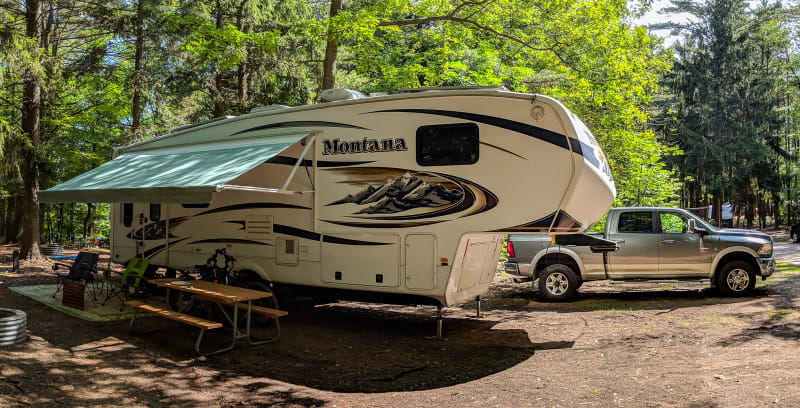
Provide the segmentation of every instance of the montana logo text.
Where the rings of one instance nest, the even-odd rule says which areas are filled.
[[[338,139],[327,139],[322,141],[323,145],[323,155],[341,154],[362,153],[388,152],[393,151],[408,151],[407,144],[403,138],[371,139],[365,138],[359,141],[342,141]]]

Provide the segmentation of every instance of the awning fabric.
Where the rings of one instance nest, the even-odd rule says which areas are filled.
[[[126,153],[94,169],[40,193],[39,200],[43,202],[101,202],[180,203],[208,203],[218,186],[227,183],[283,151],[307,135],[306,133],[259,140],[257,145],[237,146],[215,144],[204,149],[202,145]]]

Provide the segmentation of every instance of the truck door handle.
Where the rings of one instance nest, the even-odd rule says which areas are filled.
[[[666,239],[668,240],[663,240],[662,243],[669,244],[673,244],[677,241],[670,239]]]

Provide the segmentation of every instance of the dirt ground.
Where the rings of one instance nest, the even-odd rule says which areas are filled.
[[[126,321],[101,326],[68,316],[7,290],[9,286],[54,282],[48,263],[25,264],[21,274],[10,274],[10,247],[0,247],[0,307],[21,309],[28,313],[29,340],[24,344],[0,348],[0,407],[101,406],[266,406],[395,407],[399,406],[578,407],[589,406],[612,407],[795,407],[800,406],[800,267],[782,263],[776,276],[758,284],[756,295],[744,298],[722,298],[700,283],[621,284],[587,283],[581,289],[578,302],[553,304],[538,302],[530,284],[514,284],[498,276],[488,298],[482,302],[483,317],[475,318],[474,303],[445,310],[444,341],[430,338],[435,329],[435,308],[351,303],[315,304],[304,299],[280,300],[290,315],[282,319],[282,336],[278,342],[255,347],[240,347],[224,355],[196,359],[192,351],[195,330],[172,322],[168,330],[137,336],[128,334]],[[779,243],[775,253],[790,258],[798,254],[800,244]]]

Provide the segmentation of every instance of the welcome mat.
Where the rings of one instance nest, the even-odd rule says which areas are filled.
[[[130,319],[134,312],[131,308],[127,307],[120,312],[123,303],[118,297],[112,298],[103,306],[100,305],[105,298],[105,291],[99,291],[97,305],[93,304],[87,292],[85,300],[85,310],[76,309],[62,305],[61,290],[54,298],[53,295],[58,285],[52,284],[46,285],[37,285],[9,287],[11,291],[30,298],[68,315],[76,317],[92,322],[110,322],[119,320]]]

